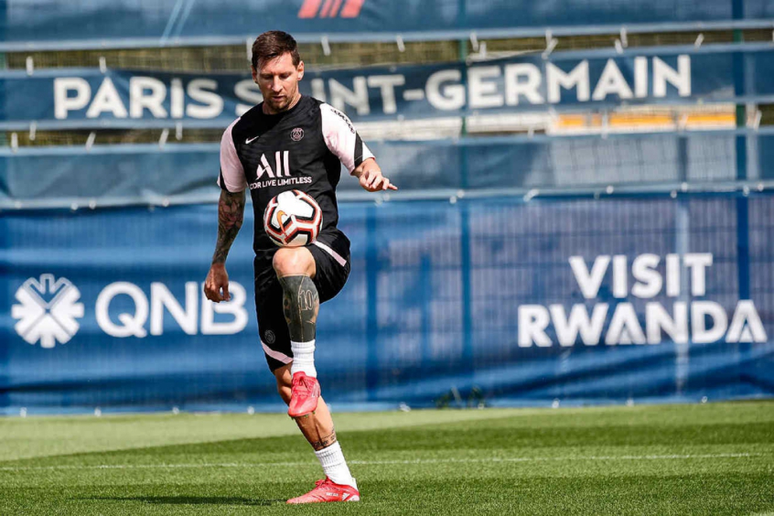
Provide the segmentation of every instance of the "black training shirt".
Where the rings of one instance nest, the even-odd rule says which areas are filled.
[[[319,239],[322,243],[343,234],[337,229],[338,213],[335,189],[340,180],[341,163],[351,172],[365,160],[374,156],[362,141],[348,117],[331,106],[308,96],[302,96],[298,103],[288,111],[273,115],[263,113],[263,104],[257,105],[231,124],[224,133],[221,141],[219,186],[232,194],[250,188],[255,216],[254,247],[257,257],[270,259],[276,247],[265,233],[262,222],[264,209],[273,197],[286,190],[298,189],[312,196],[322,208],[323,221]]]

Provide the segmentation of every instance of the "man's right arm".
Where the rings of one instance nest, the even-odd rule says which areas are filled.
[[[228,275],[225,268],[225,262],[231,246],[243,223],[245,202],[245,195],[244,191],[233,193],[221,189],[218,211],[218,236],[215,251],[213,255],[211,267],[205,282],[204,291],[207,298],[214,302],[227,301],[231,299],[228,290]]]
[[[212,260],[212,264],[225,264],[226,259],[231,246],[243,223],[245,202],[245,191],[232,193],[222,190],[219,201],[218,214],[218,237],[214,254]]]
[[[204,291],[207,298],[215,302],[231,300],[228,290],[228,277],[225,267],[225,262],[231,246],[242,224],[244,211],[246,180],[241,161],[237,153],[233,138],[232,131],[240,119],[237,119],[225,130],[221,139],[220,154],[220,173],[217,182],[221,189],[218,211],[218,236],[210,270],[205,281]]]

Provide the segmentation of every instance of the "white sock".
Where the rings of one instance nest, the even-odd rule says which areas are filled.
[[[314,363],[315,340],[305,342],[297,342],[291,341],[291,348],[293,355],[293,361],[291,367],[291,375],[297,372],[303,372],[307,375],[316,378],[317,372]]]
[[[352,477],[342,452],[339,442],[337,440],[333,445],[318,451],[314,451],[319,460],[327,477],[336,484],[347,485],[357,488],[355,481]]]

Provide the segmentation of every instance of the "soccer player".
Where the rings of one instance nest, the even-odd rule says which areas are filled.
[[[245,201],[244,191],[249,187],[255,215],[254,243],[255,299],[260,338],[269,367],[275,375],[280,396],[289,405],[288,412],[314,449],[326,476],[308,494],[292,499],[287,503],[359,501],[360,494],[338,443],[331,415],[321,395],[314,360],[316,323],[319,304],[333,298],[343,287],[350,271],[349,240],[337,227],[338,214],[335,190],[340,178],[342,163],[366,191],[397,190],[382,173],[372,154],[345,115],[327,104],[300,94],[297,84],[304,76],[304,63],[300,59],[295,41],[287,32],[271,31],[258,36],[252,47],[252,75],[265,100],[234,121],[224,132],[221,143],[219,185],[221,189],[218,213],[218,237],[211,267],[204,285],[206,297],[215,302],[230,300],[225,263],[230,247],[242,224]],[[302,190],[315,199],[323,211],[323,225],[316,242],[303,247],[276,247],[265,233],[261,223],[265,207],[274,196],[289,189]]]

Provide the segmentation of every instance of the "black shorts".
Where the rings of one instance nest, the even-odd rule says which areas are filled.
[[[267,362],[271,371],[292,362],[292,355],[289,332],[283,311],[283,291],[272,265],[271,260],[273,253],[268,257],[255,258],[255,300],[259,334]],[[350,249],[349,240],[340,232],[329,234],[321,234],[316,242],[305,247],[311,252],[316,264],[316,273],[313,281],[318,291],[320,302],[322,303],[335,297],[345,285],[350,271]]]

